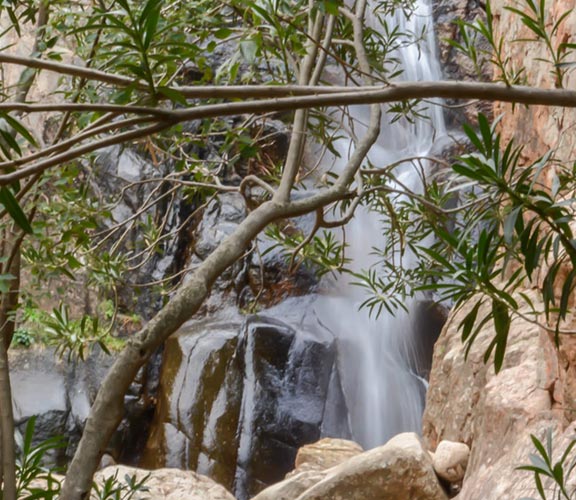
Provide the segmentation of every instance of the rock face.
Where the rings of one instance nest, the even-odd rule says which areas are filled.
[[[60,361],[55,355],[53,350],[48,348],[10,349],[10,360],[15,423],[18,430],[23,432],[27,422],[31,417],[36,416],[34,439],[35,444],[56,436],[66,436],[67,448],[55,450],[55,455],[50,456],[50,460],[61,465],[71,458],[78,442],[91,405],[101,382],[113,359],[100,351],[93,352],[84,363]],[[107,451],[118,460],[134,462],[138,454],[138,440],[133,437],[145,433],[145,422],[142,418],[146,405],[142,384],[134,383],[126,397],[127,414],[113,438]]]
[[[157,412],[143,460],[144,466],[152,468],[166,466],[191,469],[210,476],[233,491],[238,498],[246,498],[255,494],[265,486],[282,479],[285,473],[293,468],[297,450],[301,445],[319,439],[329,384],[333,369],[335,354],[331,337],[297,331],[282,322],[261,316],[251,316],[243,323],[192,324],[168,340],[165,350]]]
[[[235,500],[233,496],[222,486],[209,479],[194,472],[174,469],[160,469],[152,471],[123,466],[110,466],[96,473],[94,481],[101,488],[103,483],[109,478],[116,476],[122,484],[126,475],[130,477],[135,477],[136,481],[140,481],[147,477],[145,483],[146,491],[141,491],[130,497],[134,500],[145,500],[149,499],[158,500]],[[93,493],[92,498],[98,498]]]
[[[482,81],[492,81],[493,70],[489,61],[490,57],[481,53],[489,48],[485,39],[481,37],[477,38],[474,44],[480,56],[480,62],[479,67],[475,67],[473,63],[461,52],[448,42],[448,40],[464,43],[457,25],[454,21],[458,19],[468,22],[473,22],[478,19],[485,20],[486,16],[484,4],[477,0],[433,0],[433,13],[438,43],[438,56],[441,63],[442,71],[446,79],[459,81],[463,80]],[[448,127],[457,127],[466,122],[475,122],[477,113],[480,111],[491,116],[492,108],[490,103],[476,102],[464,107],[459,107],[447,110],[446,117]],[[448,104],[454,103],[449,98]]]
[[[471,454],[459,499],[468,500],[496,498],[504,500],[533,495],[537,496],[531,474],[515,470],[517,466],[528,463],[528,454],[534,451],[529,435],[534,434],[541,439],[546,429],[555,429],[557,450],[563,450],[573,435],[572,428],[564,429],[564,388],[566,377],[560,357],[548,335],[533,324],[516,318],[510,329],[507,352],[502,370],[495,376],[493,366],[484,364],[483,354],[493,336],[492,325],[485,325],[465,361],[457,326],[472,303],[452,317],[436,345],[424,420],[424,435],[430,449],[435,449],[441,440],[462,441],[470,446]]]
[[[336,457],[345,458],[353,450],[355,455],[326,470],[307,470],[291,476],[283,482],[264,491],[253,500],[318,500],[335,499],[358,500],[446,500],[447,496],[435,475],[430,455],[423,447],[419,437],[411,432],[394,436],[386,445],[359,454],[354,447],[346,443],[344,457],[337,453],[342,443],[325,442],[316,447],[315,454],[322,450],[326,455],[326,464],[332,463]],[[316,464],[321,465],[316,458]],[[309,452],[314,448],[308,447]]]
[[[468,304],[463,311],[453,314],[436,345],[424,423],[424,437],[432,449],[443,439],[465,442],[471,447],[471,455],[459,499],[464,500],[495,498],[506,500],[526,496],[538,497],[531,474],[515,470],[517,466],[528,463],[528,454],[534,452],[530,433],[542,440],[548,428],[554,431],[554,448],[559,456],[574,437],[576,370],[576,345],[572,336],[563,336],[558,350],[546,331],[516,317],[511,327],[504,367],[496,376],[491,366],[483,365],[482,356],[493,333],[493,325],[485,325],[465,362],[457,325],[474,304]],[[569,165],[573,164],[576,141],[572,126],[576,120],[576,112],[571,109],[536,106],[511,108],[509,104],[495,104],[494,116],[504,113],[499,125],[504,144],[511,139],[524,146],[521,161],[530,163],[551,149],[557,159]],[[506,0],[493,0],[491,4],[494,15],[496,36],[503,38],[503,59],[509,58],[514,67],[523,69],[523,75],[529,84],[553,89],[559,83],[552,74],[553,67],[543,60],[549,59],[544,43],[513,43],[532,36],[517,15],[505,9],[511,3]],[[572,12],[561,23],[554,45],[566,42],[572,43],[576,27],[576,13]],[[557,20],[574,5],[574,1],[546,2],[545,11],[549,20]],[[572,70],[565,74],[564,87],[573,89],[576,76]],[[574,329],[573,315],[569,320],[568,329]],[[544,175],[550,175],[555,171],[551,166]],[[534,300],[533,290],[526,290]]]
[[[524,146],[523,155],[526,160],[533,161],[550,149],[554,149],[554,156],[561,161],[572,163],[576,144],[576,137],[571,128],[576,119],[576,110],[569,108],[534,106],[527,107],[518,106],[513,109],[509,104],[499,103],[494,106],[494,116],[504,113],[500,128],[506,140],[514,137],[516,143]],[[522,75],[529,84],[545,88],[553,88],[558,85],[553,73],[553,66],[545,61],[551,59],[544,43],[514,43],[513,40],[533,38],[533,34],[528,30],[515,14],[505,9],[509,2],[505,0],[493,0],[492,7],[496,21],[496,35],[503,38],[503,58],[510,58],[516,69],[523,69]],[[576,33],[576,14],[573,10],[560,24],[557,35],[552,42],[556,46],[562,43],[574,43],[574,33]],[[550,24],[552,20],[556,21],[567,11],[574,8],[574,2],[570,0],[546,1],[545,11]],[[573,89],[576,81],[576,73],[570,68],[565,74],[564,88]],[[576,60],[573,52],[565,60],[571,62]]]

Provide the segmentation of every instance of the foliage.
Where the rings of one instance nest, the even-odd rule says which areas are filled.
[[[58,436],[48,439],[38,444],[34,444],[34,431],[37,417],[33,416],[27,421],[25,431],[23,436],[17,432],[19,453],[17,460],[17,484],[18,500],[48,500],[57,499],[60,492],[60,479],[53,475],[60,470],[52,465],[48,467],[47,463],[51,462],[49,455],[66,446],[64,439]],[[148,492],[146,482],[150,475],[146,475],[138,480],[135,475],[131,476],[127,474],[121,481],[116,473],[105,480],[101,485],[94,483],[92,489],[92,493],[99,500],[131,500],[138,493]],[[0,491],[0,500],[3,495]]]
[[[88,352],[94,345],[98,345],[105,353],[110,354],[107,343],[107,339],[111,331],[102,329],[97,317],[88,315],[83,315],[79,320],[70,318],[70,310],[67,305],[61,303],[58,308],[54,308],[50,317],[42,322],[48,337],[47,341],[56,347],[56,353],[60,355],[68,354],[68,357],[77,356],[81,359],[84,360]]]
[[[466,56],[473,64],[478,77],[482,79],[483,69],[486,61],[490,61],[497,70],[497,78],[508,86],[524,83],[524,66],[519,65],[508,56],[504,56],[505,41],[503,37],[498,37],[494,31],[494,19],[492,11],[491,2],[486,1],[486,19],[477,19],[471,23],[458,18],[455,22],[458,29],[460,41],[456,39],[445,39],[447,43]],[[486,50],[482,48],[481,40],[486,40],[489,48]]]
[[[145,484],[151,475],[149,474],[138,480],[135,474],[131,476],[127,473],[122,481],[118,479],[118,471],[115,474],[107,478],[100,487],[97,483],[93,483],[92,492],[98,500],[130,500],[135,497],[136,494],[149,491],[148,487]],[[140,494],[137,498],[143,498]]]
[[[36,417],[32,416],[27,422],[23,437],[18,433],[19,438],[17,443],[20,451],[16,461],[17,485],[18,498],[22,500],[33,500],[38,499],[49,500],[56,499],[60,491],[60,482],[52,475],[58,470],[53,467],[48,467],[45,462],[49,454],[67,445],[61,437],[51,438],[38,444],[34,444],[33,440]]]
[[[32,332],[26,328],[20,327],[15,330],[14,335],[12,341],[13,344],[24,347],[30,347],[34,341],[34,336]]]
[[[299,264],[296,260],[301,257],[303,263],[313,267],[319,276],[329,273],[334,273],[342,271],[345,264],[350,260],[345,257],[345,244],[338,241],[332,232],[324,230],[321,235],[314,234],[309,243],[300,232],[293,232],[283,231],[277,226],[272,226],[266,232],[267,236],[276,242],[265,250],[263,256],[279,248],[289,263],[289,269]]]
[[[123,357],[127,375],[135,371],[187,315],[195,313],[217,277],[248,251],[250,243],[268,226],[268,234],[293,264],[310,264],[320,273],[352,273],[352,280],[368,292],[363,304],[374,315],[404,307],[406,299],[422,293],[461,307],[466,301],[474,304],[459,326],[468,353],[485,323],[494,322],[494,335],[484,359],[493,359],[496,370],[502,369],[511,321],[518,315],[535,323],[543,317],[558,341],[575,284],[576,249],[571,228],[575,170],[557,163],[552,152],[526,166],[519,147],[502,141],[495,124],[480,114],[477,128],[464,127],[470,148],[440,173],[432,173],[421,158],[399,162],[414,169],[423,182],[420,190],[403,185],[398,164],[374,166],[367,157],[381,120],[379,105],[371,104],[371,123],[357,123],[349,103],[373,92],[345,92],[341,107],[317,105],[332,80],[348,85],[380,85],[391,92],[400,87],[388,84],[402,73],[397,49],[418,45],[427,34],[398,26],[392,16],[418,17],[414,0],[373,1],[366,10],[361,2],[289,0],[238,0],[58,2],[54,5],[31,1],[0,3],[0,13],[8,15],[16,41],[34,22],[36,64],[61,74],[57,95],[61,106],[27,102],[28,85],[39,70],[30,61],[17,82],[3,83],[0,140],[1,267],[0,290],[4,297],[18,295],[15,285],[23,270],[30,275],[26,299],[39,303],[47,283],[87,289],[105,305],[74,318],[65,302],[33,320],[63,355],[84,357],[97,343],[106,351],[108,335],[117,328],[121,310],[130,312],[141,290],[148,286],[157,292],[170,312],[161,313],[127,344],[138,347],[139,357]],[[150,264],[163,258],[181,234],[189,234],[198,216],[218,192],[234,192],[244,197],[251,213],[207,263],[192,269],[169,269],[167,276],[150,278]],[[486,21],[458,22],[460,41],[451,41],[454,48],[469,56],[479,72],[485,59],[491,60],[509,91],[526,77],[503,52],[504,40],[495,34],[491,4],[486,2]],[[566,63],[575,46],[557,39],[568,12],[551,23],[543,4],[527,0],[510,10],[548,51],[547,60],[558,88],[564,84]],[[351,271],[344,242],[331,229],[346,225],[358,207],[379,213],[386,244],[374,249],[376,264],[367,270]],[[434,103],[418,94],[387,104],[385,121],[412,127],[425,119]],[[106,155],[134,154],[148,166],[144,176],[129,180],[116,178],[105,166]],[[14,342],[31,342],[24,305],[20,311],[0,311],[5,325],[19,323]],[[124,488],[112,479],[96,492],[102,498],[128,498],[143,485],[132,478]],[[294,231],[283,220],[307,213],[316,214],[316,222],[309,235]],[[37,112],[51,112],[40,142],[26,128]],[[343,171],[316,172],[326,154],[346,164]],[[54,63],[72,46],[85,65],[67,66]],[[113,412],[121,398],[103,395],[94,412]],[[274,152],[275,138],[283,126],[290,139],[286,154]],[[526,284],[541,286],[542,310],[523,291]],[[301,97],[282,85],[313,86],[315,91]],[[337,146],[344,133],[351,138],[348,157]],[[139,205],[130,216],[122,213],[121,204]],[[318,158],[310,159],[303,152],[318,144]],[[103,194],[103,183],[117,183],[112,194]],[[194,277],[174,293],[186,272]],[[490,48],[483,52],[476,44],[483,37]],[[535,279],[545,261],[541,282]],[[553,179],[549,190],[543,176]]]
[[[568,482],[573,471],[576,466],[576,457],[570,458],[570,454],[576,444],[576,440],[572,440],[562,454],[559,460],[555,462],[553,460],[553,448],[552,429],[548,429],[546,433],[546,440],[545,444],[532,434],[531,439],[537,453],[530,454],[530,464],[518,467],[517,469],[534,473],[534,479],[537,490],[542,500],[548,500],[552,499],[557,500],[569,500],[575,497],[573,492],[569,494],[568,487]],[[544,487],[543,478],[549,478],[554,486],[553,491],[551,496],[546,493],[547,488]],[[536,500],[532,498],[524,498],[520,500]]]

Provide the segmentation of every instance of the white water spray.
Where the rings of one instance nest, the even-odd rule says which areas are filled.
[[[350,284],[350,276],[341,275],[326,294],[316,302],[315,311],[318,321],[336,335],[338,348],[338,370],[348,410],[348,424],[354,439],[367,449],[382,444],[395,434],[406,431],[420,431],[423,408],[423,383],[410,369],[406,354],[409,350],[413,335],[410,315],[399,309],[394,317],[383,311],[378,318],[370,318],[367,309],[359,310],[359,306],[366,298],[366,291]],[[383,113],[381,134],[368,159],[374,166],[383,167],[404,158],[427,155],[436,139],[446,133],[441,107],[428,104],[426,112],[430,119],[410,123],[404,119],[390,125],[391,114]],[[401,78],[410,81],[440,79],[440,68],[436,57],[430,0],[417,0],[415,11],[407,18],[400,8],[388,22],[392,26],[397,25],[401,31],[424,35],[420,43],[404,45],[395,56],[400,60],[403,71]],[[380,215],[360,207],[345,230],[347,247],[346,256],[352,259],[352,269],[357,272],[376,263],[371,249],[384,247]],[[411,190],[420,191],[420,177],[413,165],[407,163],[394,171],[400,181]],[[332,158],[332,170],[337,171],[343,167],[353,148],[351,138],[344,137],[334,144],[342,158]],[[369,107],[358,107],[353,108],[355,133],[360,137],[368,121]],[[373,29],[382,29],[373,13],[378,2],[371,1],[366,12]],[[403,261],[404,266],[412,266],[411,257],[405,255]],[[409,311],[415,305],[412,301],[406,304]]]

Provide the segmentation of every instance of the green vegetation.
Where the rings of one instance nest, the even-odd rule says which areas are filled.
[[[554,449],[552,435],[552,430],[548,429],[546,433],[546,440],[544,445],[536,436],[531,435],[532,442],[537,452],[530,455],[530,464],[518,467],[517,469],[534,473],[534,480],[538,492],[542,500],[570,500],[575,497],[574,492],[569,493],[569,479],[576,465],[576,457],[569,458],[571,453],[576,444],[576,440],[571,441],[564,451],[558,461],[554,462],[553,457]],[[544,487],[543,478],[548,478],[553,488]],[[534,500],[536,499],[526,497],[519,500]],[[551,491],[551,494],[546,493]]]
[[[452,43],[480,69],[487,58],[495,64],[502,86],[489,83],[412,82],[389,84],[401,71],[396,49],[419,44],[424,34],[400,30],[388,15],[400,8],[407,17],[415,16],[413,0],[378,1],[238,0],[112,0],[87,2],[28,0],[0,3],[4,34],[19,46],[33,33],[30,58],[0,50],[1,69],[22,68],[14,80],[4,79],[0,95],[0,324],[0,425],[4,500],[16,500],[17,478],[10,391],[6,350],[12,343],[53,342],[59,353],[84,358],[93,346],[120,351],[92,409],[91,419],[99,424],[84,433],[59,498],[78,500],[89,490],[99,455],[123,414],[123,394],[146,359],[185,321],[199,310],[218,276],[253,248],[251,242],[268,228],[293,265],[309,261],[321,272],[348,272],[345,246],[328,229],[345,226],[360,205],[379,212],[389,245],[374,250],[380,259],[374,267],[355,274],[353,280],[370,292],[364,305],[374,314],[403,307],[406,297],[431,290],[458,307],[471,300],[476,304],[459,326],[468,351],[483,324],[494,321],[494,337],[484,357],[502,368],[510,323],[517,315],[542,324],[559,339],[575,284],[576,247],[571,228],[575,173],[573,165],[558,164],[552,151],[529,165],[522,161],[521,149],[502,140],[497,125],[481,114],[476,125],[464,128],[471,148],[437,175],[427,176],[418,157],[405,160],[426,182],[422,193],[408,189],[397,176],[399,164],[374,166],[366,157],[378,138],[382,116],[391,123],[415,123],[424,118],[433,98],[504,100],[520,104],[576,106],[576,92],[561,90],[575,46],[557,39],[565,14],[550,23],[543,2],[524,1],[510,9],[535,37],[527,43],[545,44],[548,55],[543,62],[555,76],[554,89],[527,89],[525,75],[503,52],[503,43],[496,35],[489,1],[486,20],[459,24],[462,41]],[[148,264],[166,253],[170,242],[222,191],[242,194],[251,210],[239,227],[199,265],[156,280],[148,278]],[[350,124],[350,104],[369,105],[370,119],[351,134],[354,153],[343,159],[344,170],[314,177],[317,166],[304,152],[312,145],[320,147],[316,157],[338,153],[333,143]],[[114,176],[102,170],[103,154],[135,153],[154,167],[142,177],[108,192],[102,186]],[[125,342],[111,337],[146,287],[161,295],[164,306],[148,323],[132,318],[141,328]],[[286,155],[273,155],[268,123],[279,119],[291,133]],[[288,233],[286,219],[314,213],[317,221],[309,235]],[[46,73],[56,75],[59,83],[44,100],[34,97],[34,83]],[[124,217],[118,209],[126,196],[136,196],[145,186],[150,187],[133,214]],[[78,289],[90,294],[91,308],[73,312],[66,298]],[[189,204],[191,215],[172,227],[168,215],[177,202]],[[61,292],[61,304],[41,307],[49,283]],[[522,291],[526,283],[539,289],[541,304],[530,300]],[[100,498],[125,498],[112,483]],[[401,266],[408,252],[418,257],[416,267]],[[485,37],[491,50],[482,53],[474,41]],[[543,282],[534,277],[543,262],[547,263]],[[304,191],[304,180],[317,180],[315,190]],[[378,30],[367,19],[382,24]]]

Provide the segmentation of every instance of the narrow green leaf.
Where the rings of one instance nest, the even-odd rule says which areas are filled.
[[[477,315],[483,300],[478,300],[474,307],[472,309],[466,316],[459,326],[462,331],[461,336],[463,343],[468,339],[476,321]]]
[[[217,39],[222,40],[226,39],[234,32],[230,29],[225,27],[217,30],[214,34],[214,35]]]
[[[158,93],[168,98],[172,102],[186,106],[188,105],[186,98],[182,93],[174,89],[169,87],[164,87],[162,86],[157,88]]]
[[[0,115],[7,123],[7,124],[19,134],[29,143],[33,146],[37,146],[37,142],[32,135],[24,125],[18,120],[9,114],[7,113],[0,113]]]
[[[0,188],[0,202],[17,225],[26,233],[31,234],[33,231],[28,219],[22,210],[18,202],[9,188],[5,186]]]
[[[507,341],[510,325],[510,318],[507,306],[499,300],[493,300],[492,305],[492,313],[496,332],[495,343],[494,364],[496,373],[498,373],[502,367]]]

